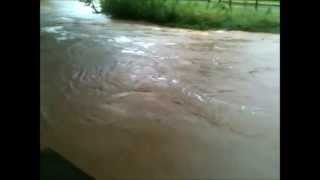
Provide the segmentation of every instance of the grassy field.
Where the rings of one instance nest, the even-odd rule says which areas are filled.
[[[231,9],[226,3],[219,3],[213,2],[209,4],[205,1],[175,0],[101,0],[101,6],[104,13],[109,14],[114,18],[133,20],[145,21],[167,26],[176,27],[189,28],[201,30],[215,29],[238,30],[257,32],[267,32],[278,33],[280,21],[279,14],[279,8],[275,7],[261,8],[257,11],[253,8],[249,6],[237,5],[233,5]]]

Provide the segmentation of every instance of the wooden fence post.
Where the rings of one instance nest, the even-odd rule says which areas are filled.
[[[207,0],[207,8],[208,10],[211,0]]]

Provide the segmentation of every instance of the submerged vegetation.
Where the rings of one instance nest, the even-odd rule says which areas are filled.
[[[235,30],[255,31],[262,32],[279,32],[279,26],[280,22],[279,15],[279,7],[266,7],[256,10],[251,7],[240,5],[235,5],[230,8],[227,4],[215,2],[207,3],[207,1],[173,0],[100,0],[101,4],[102,12],[110,15],[114,18],[133,20],[145,21],[167,26],[189,28],[202,30],[224,28],[222,29]]]

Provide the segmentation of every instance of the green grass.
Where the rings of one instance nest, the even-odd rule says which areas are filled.
[[[258,32],[269,32],[278,33],[280,21],[279,16],[279,10],[275,10],[274,8],[267,8],[256,11],[254,8],[241,6],[235,6],[231,9],[225,4],[210,3],[209,6],[205,1],[163,0],[101,0],[101,5],[103,13],[110,14],[114,18],[130,20],[134,20],[145,21],[167,26],[176,27],[188,28],[201,30],[216,29],[239,30]]]

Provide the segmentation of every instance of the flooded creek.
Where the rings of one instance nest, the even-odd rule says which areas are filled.
[[[40,71],[41,79],[41,148],[50,147],[61,154],[84,171],[99,180],[114,179],[236,179],[279,179],[280,163],[279,153],[280,149],[279,120],[279,35],[233,31],[197,31],[148,25],[111,19],[101,14],[94,14],[90,8],[75,0],[43,0],[41,4],[41,45],[40,53],[41,67]]]

